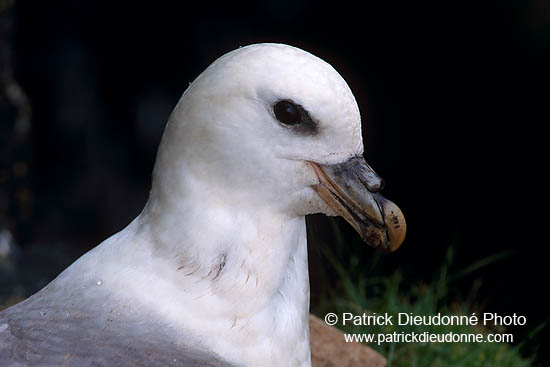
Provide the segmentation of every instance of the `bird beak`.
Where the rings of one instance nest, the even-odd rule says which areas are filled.
[[[338,214],[348,221],[355,229],[366,243],[385,252],[392,252],[399,248],[404,239],[406,231],[406,222],[400,209],[392,202],[381,196],[378,192],[383,186],[383,181],[372,169],[361,156],[357,156],[343,163],[331,165],[321,165],[310,161],[319,180],[319,184],[312,186],[322,199]]]

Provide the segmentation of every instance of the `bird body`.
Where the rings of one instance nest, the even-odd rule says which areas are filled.
[[[348,163],[363,153],[359,109],[347,84],[329,64],[302,50],[280,44],[259,44],[238,49],[218,59],[197,78],[182,96],[168,122],[156,160],[150,197],[142,212],[127,227],[81,257],[41,291],[22,302],[0,313],[0,365],[111,366],[310,366],[308,325],[309,293],[305,215],[318,212],[343,216],[376,245],[392,250],[401,244],[404,222],[396,206],[366,189],[377,177],[366,163],[362,166],[366,173],[344,179],[357,181],[360,192],[347,197],[338,187],[343,187],[335,176],[352,169]],[[366,210],[360,210],[354,203],[359,196],[368,197]],[[396,219],[399,225],[390,225],[390,218]]]
[[[32,363],[35,355],[40,365],[55,365],[82,366],[89,356],[98,357],[107,365],[132,366],[143,357],[142,349],[153,350],[155,358],[161,355],[170,356],[157,361],[158,365],[175,360],[180,367],[191,350],[200,356],[207,349],[209,356],[216,356],[215,349],[224,355],[226,364],[231,351],[235,354],[230,360],[238,361],[242,354],[256,357],[246,363],[260,363],[267,357],[278,365],[300,365],[306,361],[284,360],[296,354],[287,352],[302,349],[303,358],[310,358],[307,334],[308,310],[298,306],[308,302],[309,292],[305,243],[305,225],[301,223],[290,223],[299,229],[290,239],[297,247],[285,255],[296,257],[284,265],[280,259],[286,256],[272,251],[272,256],[264,254],[265,262],[277,262],[280,268],[276,275],[287,279],[286,285],[273,289],[281,280],[270,278],[259,278],[262,272],[255,268],[245,271],[247,264],[235,263],[228,257],[224,267],[215,259],[209,266],[201,267],[180,260],[166,261],[163,253],[151,246],[154,242],[143,237],[137,218],[127,228],[110,238],[81,258],[39,293],[0,314],[0,325],[7,323],[11,328],[1,334],[0,350],[3,357],[15,350],[2,350],[5,346],[16,347],[17,355]],[[128,348],[134,358],[119,362],[117,354],[106,353],[121,347]],[[298,288],[301,302],[295,302],[294,291]],[[285,343],[272,344],[274,336]],[[56,339],[55,335],[63,335],[63,343]],[[222,279],[231,277],[232,283],[225,283]],[[154,365],[147,357],[145,365]],[[6,342],[6,332],[13,334]],[[161,344],[167,340],[172,342],[167,346]],[[54,359],[44,360],[43,355]],[[280,233],[289,234],[283,228]],[[231,241],[230,236],[222,239]]]

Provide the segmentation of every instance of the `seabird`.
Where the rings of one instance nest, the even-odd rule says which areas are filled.
[[[188,87],[171,114],[158,151],[149,199],[141,213],[125,228],[78,259],[38,293],[0,313],[0,366],[310,366],[308,319],[309,293],[305,215],[313,213],[343,216],[368,244],[387,252],[399,247],[405,236],[405,221],[398,207],[378,194],[384,183],[364,160],[360,114],[356,101],[346,82],[328,63],[300,49],[282,44],[255,44],[235,50],[217,59]]]

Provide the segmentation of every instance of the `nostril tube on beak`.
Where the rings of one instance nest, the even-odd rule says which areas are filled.
[[[359,156],[351,159],[353,168],[355,173],[361,182],[371,193],[375,193],[383,189],[385,184],[383,179],[367,164],[363,157]]]
[[[384,180],[377,175],[372,171],[376,176],[376,180],[371,180],[373,179],[367,180],[362,176],[358,176],[362,184],[366,187],[368,191],[372,193],[376,193],[379,191],[383,190],[385,184]]]
[[[383,190],[383,189],[385,185],[385,181],[381,178],[379,177],[380,182],[376,185],[372,187],[368,187],[369,191],[375,193],[379,191]]]

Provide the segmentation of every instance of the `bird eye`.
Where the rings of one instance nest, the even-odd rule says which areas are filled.
[[[280,100],[273,105],[273,112],[277,120],[283,124],[291,128],[294,133],[306,135],[315,135],[318,131],[318,124],[302,106],[293,102],[293,101],[287,99],[283,100]]]
[[[288,125],[294,125],[298,124],[302,122],[303,113],[302,112],[303,108],[295,104],[291,101],[287,100],[281,100],[275,104],[273,110],[276,118],[282,123]]]

